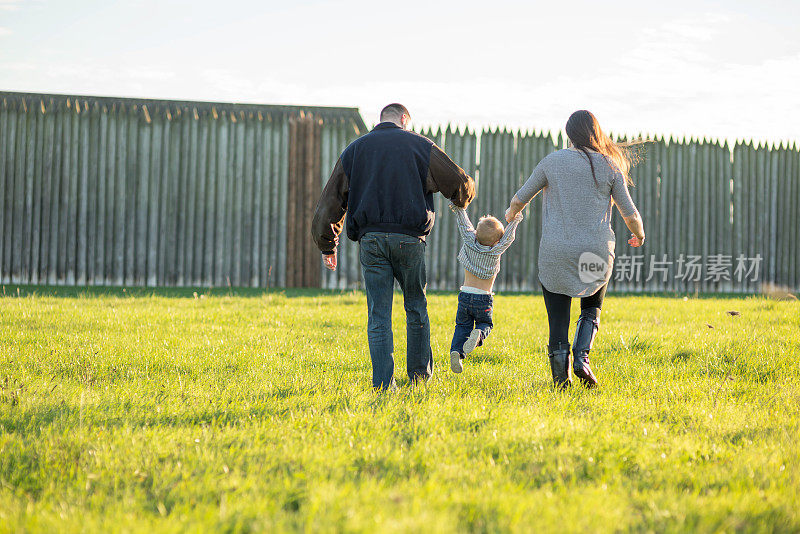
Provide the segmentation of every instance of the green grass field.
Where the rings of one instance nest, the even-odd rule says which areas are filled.
[[[411,388],[405,375],[405,327],[400,295],[395,298],[396,393],[371,392],[364,294],[352,293],[219,291],[215,293],[123,291],[20,290],[7,286],[0,302],[0,531],[375,531],[495,532],[500,531],[651,531],[798,532],[800,480],[800,304],[759,298],[676,298],[653,296],[608,296],[592,358],[602,389],[555,392],[549,386],[545,314],[541,295],[499,295],[495,302],[495,332],[467,361],[462,375],[449,372],[448,350],[456,303],[454,293],[429,296],[436,373],[430,383]]]

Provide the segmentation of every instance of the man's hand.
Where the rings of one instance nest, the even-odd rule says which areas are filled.
[[[631,234],[631,238],[627,241],[632,247],[637,248],[642,246],[644,242],[644,236],[641,238],[637,237],[635,234]]]
[[[323,254],[323,261],[326,268],[332,271],[336,271],[337,261],[337,253],[335,250],[334,253],[327,255]]]

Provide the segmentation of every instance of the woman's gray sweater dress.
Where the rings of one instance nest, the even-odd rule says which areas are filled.
[[[524,203],[530,202],[539,191],[543,192],[542,236],[540,241],[538,265],[540,282],[548,291],[576,297],[591,296],[610,279],[614,260],[615,234],[611,227],[612,204],[616,204],[623,218],[631,216],[637,211],[621,172],[602,154],[590,152],[595,172],[595,182],[586,154],[574,149],[563,149],[550,154],[539,163],[530,177],[515,195]]]

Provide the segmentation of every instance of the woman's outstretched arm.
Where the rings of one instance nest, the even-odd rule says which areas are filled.
[[[627,227],[632,233],[632,235],[628,242],[632,247],[639,247],[643,244],[645,237],[642,219],[637,209],[631,216],[623,218]]]
[[[644,243],[645,236],[642,219],[636,207],[631,198],[624,176],[620,173],[616,173],[612,184],[611,193],[612,198],[632,235],[628,242],[632,247],[639,247]]]
[[[507,209],[505,217],[508,223],[512,222],[516,216],[547,184],[547,179],[543,168],[541,162],[534,170],[531,176],[522,186],[512,198],[508,209]]]
[[[516,216],[524,209],[527,204],[526,202],[522,202],[515,193],[511,200],[509,207],[506,212],[505,217],[507,222],[510,223],[515,220]]]

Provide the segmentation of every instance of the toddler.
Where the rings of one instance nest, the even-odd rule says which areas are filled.
[[[494,281],[500,268],[500,257],[515,239],[515,232],[518,224],[522,219],[522,212],[518,213],[514,220],[505,228],[497,218],[490,216],[481,217],[476,228],[474,228],[465,210],[452,204],[450,208],[456,214],[462,245],[457,259],[464,269],[464,284],[460,287],[455,329],[450,350],[451,370],[457,374],[463,371],[463,360],[466,355],[482,344],[491,331],[492,327],[493,295],[492,290]]]

